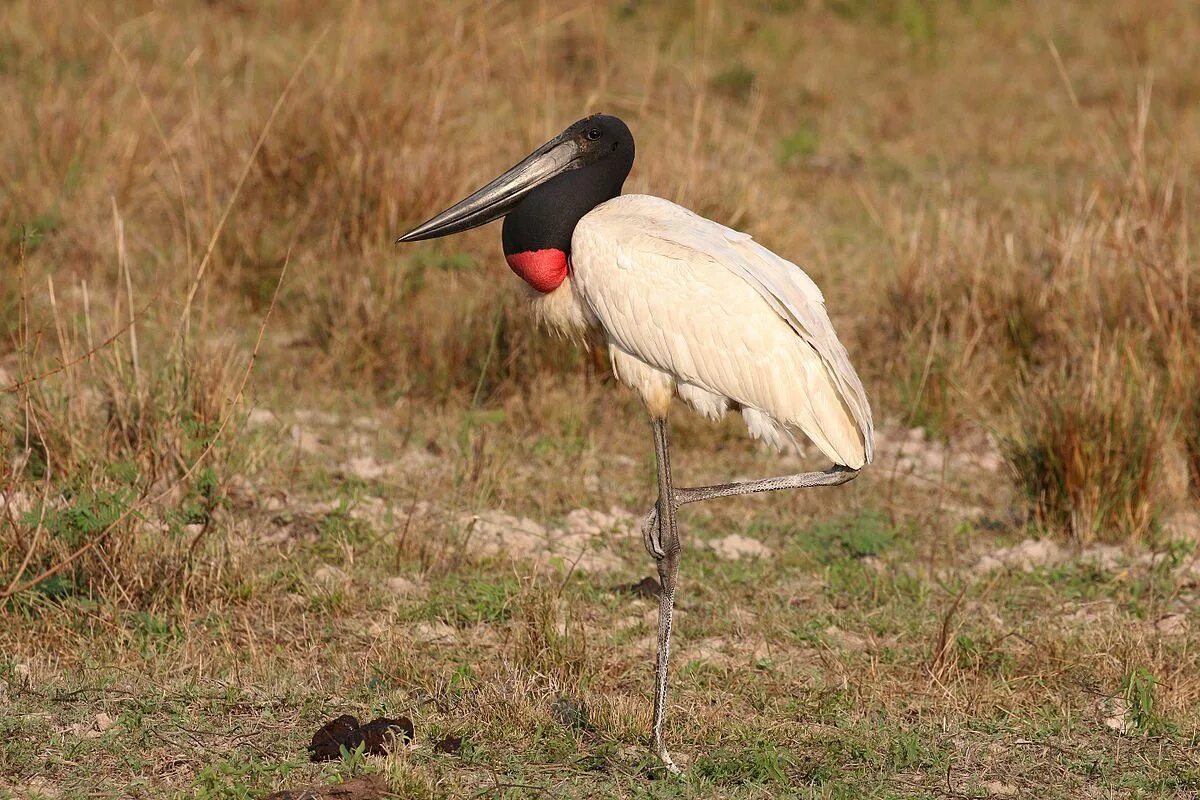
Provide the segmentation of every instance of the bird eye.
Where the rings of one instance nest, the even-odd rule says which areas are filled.
[[[586,135],[588,139],[593,141],[597,140],[601,137],[602,133],[599,128],[593,128],[588,130]]]

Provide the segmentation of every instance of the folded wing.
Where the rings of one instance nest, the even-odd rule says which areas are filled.
[[[830,322],[820,290],[799,267],[758,244],[749,235],[716,223],[661,198],[628,194],[601,205],[582,219],[574,234],[572,258],[576,287],[608,334],[612,345],[675,377],[679,381],[728,398],[772,417],[786,426],[799,428],[834,460],[855,468],[872,460],[873,421],[864,388]]]

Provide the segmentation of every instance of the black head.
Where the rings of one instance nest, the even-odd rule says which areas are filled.
[[[564,139],[573,141],[578,149],[582,166],[588,166],[604,163],[625,164],[626,175],[632,165],[634,154],[634,139],[627,125],[618,117],[602,114],[595,114],[575,122],[561,133],[555,141]]]
[[[580,154],[575,168],[558,174],[530,191],[505,218],[503,228],[503,244],[506,257],[548,249],[570,255],[572,234],[578,221],[596,206],[619,195],[632,166],[634,158],[634,140],[628,128],[618,117],[595,115],[574,123],[561,136],[572,142]]]
[[[398,239],[401,243],[440,237],[470,229],[511,213],[517,218],[511,229],[512,246],[537,245],[540,238],[562,245],[564,228],[569,249],[569,234],[580,217],[596,205],[618,195],[634,160],[634,139],[626,124],[617,117],[597,114],[578,121],[482,188]],[[510,225],[505,222],[506,249],[509,253]]]

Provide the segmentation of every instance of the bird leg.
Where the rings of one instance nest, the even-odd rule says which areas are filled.
[[[802,473],[786,476],[754,480],[740,481],[701,487],[681,487],[670,493],[673,498],[672,525],[674,518],[674,510],[684,504],[718,498],[785,489],[806,488],[841,485],[858,477],[859,471],[840,465],[835,465],[826,471]],[[660,528],[660,519],[663,500],[660,493],[660,499],[643,520],[642,525],[644,543],[648,551],[657,559],[662,551],[653,537],[653,532]]]
[[[668,771],[676,773],[681,772],[671,759],[665,747],[662,731],[666,705],[668,664],[673,611],[679,564],[680,546],[675,513],[678,504],[672,487],[669,451],[669,438],[666,420],[655,418],[652,422],[658,472],[659,494],[655,530],[643,529],[644,539],[647,549],[656,560],[661,587],[659,613],[653,718],[650,745],[652,752],[661,760]]]
[[[733,482],[701,487],[681,487],[675,491],[675,500],[678,505],[718,498],[785,489],[807,488],[839,485],[849,482],[858,476],[859,471],[840,465],[835,465],[829,469],[819,472],[811,472],[771,478]]]
[[[841,485],[857,477],[858,471],[837,464],[825,471],[699,487],[683,487],[675,489],[672,484],[667,423],[665,419],[654,418],[652,422],[658,471],[659,499],[642,523],[643,543],[656,562],[661,583],[653,719],[650,745],[652,751],[670,772],[680,772],[665,748],[662,731],[666,705],[668,665],[673,612],[681,546],[677,530],[676,510],[680,505],[710,499],[784,489]]]

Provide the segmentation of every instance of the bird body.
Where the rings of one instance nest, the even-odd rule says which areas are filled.
[[[617,378],[637,391],[652,410],[667,414],[664,405],[675,394],[704,416],[717,420],[731,407],[740,408],[751,435],[779,448],[800,430],[833,462],[858,470],[872,457],[872,419],[863,388],[832,328],[820,290],[802,270],[753,241],[752,237],[704,218],[670,201],[646,195],[622,195],[598,206],[581,218],[573,233],[568,277],[552,291],[534,294],[535,315],[551,327],[574,334],[586,327],[598,328],[606,339]]]
[[[477,191],[399,238],[403,243],[449,235],[504,217],[502,240],[506,263],[530,286],[535,316],[548,326],[571,336],[598,329],[606,341],[617,377],[640,394],[650,413],[660,495],[642,525],[643,544],[656,562],[661,586],[651,748],[669,769],[677,770],[664,745],[669,650],[681,549],[675,510],[687,503],[775,490],[836,486],[853,479],[873,455],[871,411],[861,383],[833,329],[820,290],[800,268],[738,232],[658,197],[620,194],[634,161],[634,140],[626,124],[616,117],[596,115],[580,120]],[[668,410],[675,395],[709,418],[719,418],[731,408],[740,409],[751,435],[779,446],[801,431],[836,465],[827,471],[688,488],[674,487],[669,453]]]

